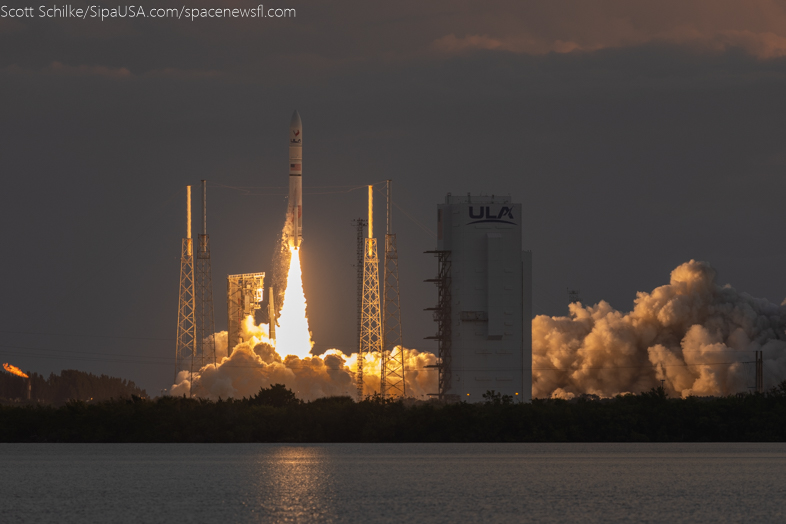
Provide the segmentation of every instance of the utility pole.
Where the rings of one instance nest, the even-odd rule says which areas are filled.
[[[756,384],[755,389],[757,393],[763,393],[764,389],[763,384],[763,351],[756,351],[756,358],[755,362],[756,370]]]

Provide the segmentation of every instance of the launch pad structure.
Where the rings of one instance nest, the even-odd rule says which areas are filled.
[[[392,231],[392,180],[387,180],[386,185],[387,190],[386,227],[382,294],[380,298],[379,261],[376,240],[373,236],[373,186],[368,186],[368,237],[364,239],[363,232],[364,220],[360,219],[355,222],[357,228],[358,308],[358,369],[356,379],[359,399],[364,397],[363,365],[368,354],[377,352],[380,357],[380,388],[379,393],[382,399],[396,397],[403,398],[406,394],[404,352],[402,340],[398,263],[396,236]]]
[[[447,250],[426,251],[426,253],[436,255],[438,262],[437,278],[424,280],[436,284],[438,292],[438,302],[436,306],[424,310],[432,312],[434,320],[437,324],[437,332],[435,336],[424,337],[428,340],[436,340],[438,344],[437,359],[437,365],[427,367],[436,367],[438,372],[438,392],[430,395],[442,400],[447,400],[451,388],[452,368],[452,350],[451,309],[452,298],[451,289],[451,251]]]
[[[437,277],[429,280],[437,285],[439,295],[437,307],[431,308],[438,326],[438,333],[430,338],[438,340],[439,398],[446,401],[482,402],[485,392],[492,390],[523,403],[531,399],[532,363],[532,270],[532,253],[522,249],[522,204],[513,203],[509,195],[478,195],[454,196],[448,193],[444,204],[438,205],[438,233],[436,254],[439,264]]]
[[[363,267],[363,284],[361,302],[361,315],[358,360],[357,383],[358,395],[361,400],[364,395],[363,366],[366,355],[374,352],[381,353],[383,340],[382,335],[379,271],[379,263],[376,240],[373,236],[373,186],[369,185],[368,190],[368,203],[369,207],[368,228],[368,236],[365,240]]]
[[[211,362],[216,366],[214,304],[213,297],[212,275],[210,245],[207,230],[206,205],[206,181],[202,179],[202,232],[199,236],[196,267],[196,320],[197,334],[196,353],[199,357],[199,364],[200,368]]]
[[[255,273],[227,275],[227,294],[228,328],[227,356],[231,355],[233,349],[236,345],[245,341],[242,334],[242,324],[247,316],[254,315],[256,310],[260,309],[264,298],[264,286],[265,272]],[[271,325],[275,322],[273,318]]]
[[[355,266],[356,270],[357,288],[357,324],[356,339],[358,342],[358,355],[361,356],[360,347],[361,334],[362,330],[363,312],[364,271],[365,249],[365,232],[366,220],[362,218],[358,218],[352,222],[356,229],[356,262]],[[360,385],[362,382],[362,366],[359,365],[357,376],[358,394],[362,398],[362,388]]]
[[[199,238],[195,265],[192,231],[191,186],[186,186],[187,208],[187,236],[182,239],[178,314],[176,346],[175,383],[178,373],[184,369],[184,360],[190,359],[189,368],[192,378],[194,372],[210,362],[216,363],[215,344],[214,336],[215,330],[211,263],[209,237],[207,233],[206,204],[206,181],[202,179],[202,233]]]
[[[179,302],[177,327],[175,368],[174,373],[174,382],[177,382],[177,375],[181,370],[185,359],[191,358],[191,374],[193,374],[193,360],[196,355],[197,341],[195,308],[193,241],[191,237],[191,186],[186,186],[187,204],[187,235],[182,240],[180,271]]]
[[[392,181],[387,179],[386,184],[387,219],[386,223],[383,300],[382,321],[382,329],[383,337],[381,365],[381,395],[383,399],[394,397],[402,398],[406,396],[404,350],[402,335],[397,247],[396,236],[392,231]]]

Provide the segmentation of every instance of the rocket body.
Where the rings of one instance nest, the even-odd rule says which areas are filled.
[[[296,110],[291,118],[289,137],[289,189],[288,212],[287,218],[289,237],[289,243],[295,247],[299,247],[302,239],[302,125],[300,116]]]

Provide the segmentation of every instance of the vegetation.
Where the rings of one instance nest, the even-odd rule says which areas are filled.
[[[99,401],[124,398],[129,398],[133,395],[147,397],[145,390],[139,388],[131,381],[105,375],[98,376],[93,374],[75,370],[63,370],[59,375],[52,373],[47,379],[36,373],[30,373],[31,391],[31,398],[37,402],[51,403],[60,405],[72,400],[93,401]],[[8,401],[27,398],[28,379],[0,371],[0,399]]]
[[[147,400],[135,396],[130,399],[89,403],[74,400],[61,407],[42,405],[20,406],[0,406],[0,441],[5,442],[620,442],[643,441],[786,441],[786,386],[785,382],[765,393],[716,398],[669,399],[661,388],[638,395],[627,395],[609,399],[586,397],[571,400],[539,399],[527,404],[517,404],[507,397],[489,391],[482,404],[423,402],[383,402],[378,397],[355,403],[350,397],[331,397],[303,403],[281,384],[266,388],[250,399],[213,401],[172,397]]]

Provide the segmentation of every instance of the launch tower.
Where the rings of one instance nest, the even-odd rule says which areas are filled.
[[[368,186],[369,215],[368,220],[368,236],[365,241],[363,272],[363,286],[361,316],[357,379],[358,395],[362,399],[364,394],[363,373],[363,364],[366,355],[372,352],[382,353],[382,337],[379,268],[379,263],[376,240],[373,236],[373,186]]]
[[[187,200],[187,237],[182,239],[180,274],[179,299],[176,346],[176,362],[174,375],[176,383],[178,373],[183,367],[183,360],[191,358],[190,368],[192,375],[196,353],[196,347],[197,339],[195,313],[194,269],[193,246],[191,235],[191,186],[187,186],[186,190]]]
[[[358,218],[352,222],[356,229],[356,262],[355,266],[356,270],[357,292],[356,302],[357,308],[357,320],[356,339],[358,342],[357,352],[360,356],[360,345],[362,324],[364,277],[365,249],[365,239],[366,241],[365,230],[366,220],[363,218]]]
[[[197,335],[196,354],[198,355],[200,368],[209,363],[216,364],[215,341],[214,337],[215,329],[211,258],[206,216],[206,181],[202,179],[202,232],[199,236],[199,243],[197,255],[196,280],[196,317]]]
[[[397,249],[396,236],[392,231],[392,181],[387,179],[387,228],[385,240],[384,282],[383,299],[383,319],[382,323],[383,343],[381,379],[381,392],[382,398],[396,397],[403,398],[406,393],[405,388],[404,349],[402,339]]]
[[[242,330],[242,324],[247,316],[254,315],[256,310],[260,309],[264,296],[264,284],[265,272],[245,274],[228,275],[227,282],[228,335],[227,356],[231,355],[233,349],[236,345],[245,341]]]

